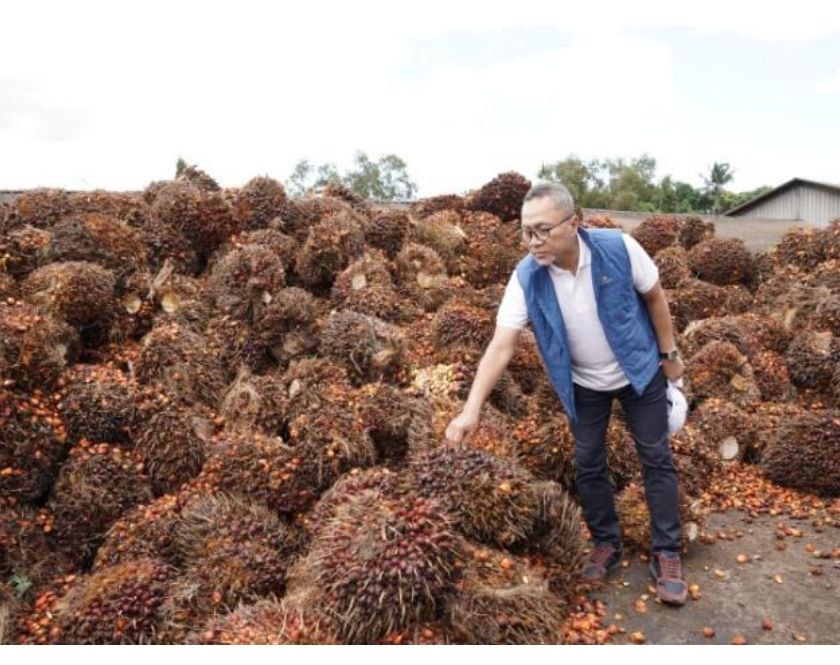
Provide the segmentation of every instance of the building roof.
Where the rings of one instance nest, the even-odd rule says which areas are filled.
[[[734,213],[742,213],[759,203],[774,196],[799,185],[806,185],[840,195],[840,185],[837,185],[800,178],[792,178],[792,179],[773,189],[733,208],[723,213],[724,216],[728,216]]]

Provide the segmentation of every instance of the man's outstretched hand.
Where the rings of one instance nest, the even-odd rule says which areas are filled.
[[[470,438],[477,428],[479,423],[479,416],[469,414],[462,412],[449,423],[445,432],[445,444],[449,446],[456,446],[464,444]]]

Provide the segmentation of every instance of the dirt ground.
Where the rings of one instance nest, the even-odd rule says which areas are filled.
[[[682,608],[663,605],[656,601],[648,566],[638,555],[625,560],[625,566],[614,573],[603,586],[590,594],[607,605],[606,623],[612,623],[626,631],[612,637],[612,643],[623,644],[631,641],[631,634],[641,632],[645,644],[729,644],[740,637],[748,644],[840,644],[840,561],[818,556],[840,546],[840,528],[828,527],[820,533],[807,522],[763,515],[751,520],[741,511],[713,514],[705,533],[718,536],[712,544],[694,543],[684,561],[684,574],[688,583],[700,587]],[[704,637],[703,628],[712,628],[713,637]],[[778,536],[780,523],[788,535]]]

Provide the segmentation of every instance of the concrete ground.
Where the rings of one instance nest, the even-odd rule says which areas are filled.
[[[810,522],[778,517],[760,516],[749,523],[744,513],[732,511],[712,516],[706,534],[724,534],[729,540],[718,539],[711,544],[695,543],[683,562],[687,583],[699,585],[699,592],[680,609],[657,603],[647,563],[637,556],[627,559],[627,567],[614,572],[606,583],[590,595],[607,605],[606,624],[613,623],[627,632],[613,636],[613,643],[628,643],[633,633],[642,632],[646,644],[729,644],[739,636],[749,644],[840,644],[840,560],[819,558],[816,554],[840,547],[840,528],[828,527],[821,533],[816,532]],[[786,524],[792,534],[781,539],[777,534],[779,522]],[[714,637],[704,637],[703,628],[713,629]]]

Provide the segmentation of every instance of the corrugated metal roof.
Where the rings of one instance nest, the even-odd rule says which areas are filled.
[[[765,200],[770,198],[797,185],[808,185],[840,195],[840,185],[837,185],[800,178],[794,178],[769,191],[735,207],[723,213],[725,217],[737,212],[742,212]]]

